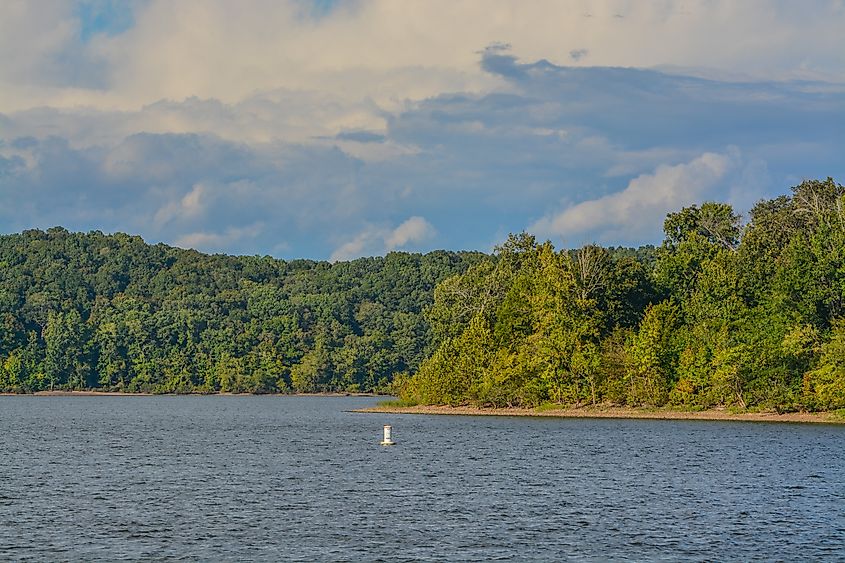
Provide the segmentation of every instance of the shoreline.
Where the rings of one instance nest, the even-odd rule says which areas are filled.
[[[831,424],[845,424],[845,418],[837,417],[828,412],[811,413],[807,412],[798,412],[779,414],[775,412],[750,412],[736,413],[721,409],[712,409],[701,411],[687,411],[654,409],[650,410],[620,407],[596,407],[545,409],[541,410],[524,408],[484,408],[461,406],[417,406],[403,407],[377,406],[351,411],[361,413],[434,415],[441,416],[498,416],[576,418],[675,420],[735,421],[756,422],[816,423]]]
[[[163,396],[194,396],[198,397],[213,396],[258,397],[262,396],[283,397],[301,397],[305,396],[316,397],[387,397],[383,395],[379,395],[372,393],[357,393],[337,392],[315,393],[191,393],[160,393],[105,391],[82,390],[78,391],[54,390],[52,391],[47,390],[30,393],[0,393],[0,396],[17,397],[100,397],[104,396],[113,397],[140,397]]]

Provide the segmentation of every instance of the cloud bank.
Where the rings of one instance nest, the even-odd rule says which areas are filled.
[[[820,0],[810,6],[756,2],[507,2],[503,1],[310,3],[257,0],[236,6],[222,0],[82,2],[8,0],[0,6],[0,190],[0,232],[60,224],[78,230],[130,231],[151,240],[215,251],[338,259],[399,249],[468,248],[487,250],[510,232],[531,228],[563,245],[594,240],[622,245],[658,241],[664,212],[703,199],[727,199],[743,209],[808,177],[845,177],[845,64],[844,3]]]

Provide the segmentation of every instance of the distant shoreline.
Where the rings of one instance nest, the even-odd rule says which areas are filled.
[[[462,406],[415,406],[405,407],[378,406],[354,410],[359,413],[409,414],[468,416],[515,416],[538,417],[623,419],[686,420],[809,423],[845,424],[845,419],[826,412],[811,413],[801,412],[779,414],[774,412],[747,412],[737,413],[719,409],[713,409],[701,411],[687,411],[656,409],[643,409],[616,407],[543,409],[543,410],[520,408],[482,408]]]
[[[337,392],[315,393],[264,393],[260,394],[250,393],[157,393],[135,392],[95,391],[90,390],[78,391],[49,390],[30,393],[0,393],[0,396],[27,397],[93,397],[108,396],[115,397],[165,396],[265,396],[286,397],[303,396],[326,397],[386,397],[372,393],[355,393]]]

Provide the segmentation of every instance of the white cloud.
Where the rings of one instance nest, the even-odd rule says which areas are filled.
[[[571,206],[558,213],[535,222],[528,230],[543,236],[554,236],[561,237],[566,241],[589,234],[601,233],[603,239],[614,241],[649,238],[661,229],[666,213],[700,201],[704,197],[713,197],[713,191],[729,172],[736,168],[739,158],[735,150],[725,154],[705,153],[689,162],[671,166],[662,164],[651,174],[643,174],[630,181],[624,190],[595,199],[584,201]]]
[[[416,245],[430,239],[436,235],[436,229],[423,217],[413,216],[408,219],[395,228],[391,229],[369,225],[351,239],[337,247],[331,255],[330,260],[335,261],[346,260],[362,256],[368,253],[373,254],[381,254],[385,252],[403,248],[409,245]]]
[[[342,244],[333,251],[329,259],[332,262],[347,260],[362,256],[365,248],[378,236],[372,230],[366,229],[357,235],[351,240]]]
[[[0,0],[0,226],[3,232],[60,224],[73,229],[125,230],[152,240],[188,244],[215,251],[285,253],[290,257],[351,257],[403,248],[426,249],[437,225],[437,243],[450,248],[486,248],[492,237],[520,230],[563,203],[591,200],[535,223],[549,231],[619,243],[655,242],[664,210],[682,201],[690,186],[680,186],[655,201],[643,185],[671,181],[671,170],[698,178],[697,198],[742,202],[783,192],[797,177],[844,176],[845,80],[845,13],[841,2],[787,3],[724,0],[635,2],[629,0],[517,1],[493,0],[362,0],[335,3],[324,15],[309,14],[310,1],[136,0],[133,28],[84,40],[73,2],[58,0]],[[706,151],[733,162],[722,150],[731,144],[741,147],[747,173],[725,172],[722,179],[706,182],[707,165],[693,166]],[[770,79],[823,76],[840,83],[736,82],[751,75]],[[725,81],[692,79],[679,73],[682,67],[688,75],[729,77]],[[496,41],[512,43],[512,51],[484,49]],[[264,226],[259,238],[242,231],[259,222]],[[599,198],[630,183],[628,195]],[[672,67],[674,74],[642,70],[653,65]],[[589,52],[573,64],[572,52]]]
[[[410,243],[419,243],[434,236],[436,231],[432,225],[422,217],[414,216],[405,221],[391,232],[385,239],[385,246],[388,250],[392,250],[403,247]]]
[[[155,214],[153,220],[155,226],[159,228],[164,225],[172,221],[182,219],[190,219],[198,217],[204,210],[208,201],[208,188],[199,183],[194,185],[190,191],[177,201],[170,202],[160,208]]]
[[[241,228],[232,227],[227,229],[222,233],[206,232],[194,232],[183,235],[174,242],[175,246],[183,248],[189,248],[207,251],[215,251],[246,239],[254,239],[262,233],[264,226],[260,223]]]
[[[68,107],[86,106],[132,110],[162,99],[181,100],[194,96],[237,103],[259,93],[281,90],[317,95],[331,93],[346,100],[373,100],[380,108],[395,112],[408,100],[418,100],[449,91],[484,92],[502,85],[502,80],[478,69],[478,50],[494,42],[508,42],[527,60],[571,61],[572,53],[589,52],[590,64],[599,66],[708,68],[741,76],[845,79],[845,66],[840,55],[844,47],[845,10],[840,2],[772,3],[765,0],[634,2],[627,0],[538,0],[530,2],[507,0],[371,0],[338,4],[326,14],[315,17],[308,12],[308,2],[268,0],[233,3],[227,0],[151,0],[134,4],[135,26],[120,34],[95,36],[88,44],[80,39],[80,24],[68,2],[45,0],[6,0],[0,10],[0,111],[6,112],[44,105]],[[377,122],[378,110],[341,117],[347,128]]]
[[[0,53],[4,53],[0,60],[0,111],[6,111],[14,107],[33,107],[35,97],[41,103],[55,96],[57,83],[63,69],[59,63],[60,56],[75,39],[78,23],[74,20],[70,3],[58,0],[37,2],[26,0],[5,0],[0,7]]]

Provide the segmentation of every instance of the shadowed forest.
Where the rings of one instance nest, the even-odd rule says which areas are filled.
[[[433,252],[426,255],[399,253],[332,264],[305,260],[284,261],[266,257],[231,257],[144,243],[143,239],[122,234],[77,234],[57,228],[0,237],[0,390],[18,392],[58,389],[74,390],[94,388],[115,391],[163,393],[373,391],[385,390],[394,373],[415,370],[430,349],[429,328],[424,314],[438,282],[490,257],[480,253]]]

